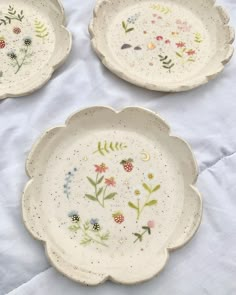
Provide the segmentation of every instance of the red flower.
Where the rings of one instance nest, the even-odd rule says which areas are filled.
[[[113,186],[113,188],[116,184],[114,177],[110,177],[112,178],[105,179],[105,184],[108,186]]]
[[[172,42],[170,40],[166,40],[165,42],[166,44],[170,44]]]
[[[195,51],[191,49],[190,50],[186,52],[189,56],[196,54],[196,51]]]
[[[156,39],[158,41],[162,41],[163,39],[163,37],[161,36],[157,36]]]
[[[176,43],[177,47],[180,48],[185,47],[187,45],[183,42],[178,42],[180,43]]]
[[[109,167],[105,167],[107,166],[103,163],[100,165],[94,165],[96,169],[95,168],[95,172],[101,173],[105,173],[108,168]]]

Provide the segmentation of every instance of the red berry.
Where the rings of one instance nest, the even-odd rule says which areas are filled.
[[[126,172],[130,172],[132,171],[134,167],[132,161],[133,163],[133,159],[130,159],[126,160],[122,160],[120,164],[123,165],[124,169]]]
[[[114,219],[115,222],[119,224],[122,224],[123,223],[125,219],[122,213],[121,212],[117,212],[112,215]]]
[[[15,34],[20,34],[21,33],[21,29],[19,27],[15,27],[14,26],[13,31]]]
[[[5,48],[6,44],[4,39],[0,39],[0,47],[1,49]]]

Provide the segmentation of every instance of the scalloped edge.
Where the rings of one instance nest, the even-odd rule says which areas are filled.
[[[180,248],[187,244],[189,241],[193,239],[199,228],[202,220],[203,208],[203,203],[201,195],[195,186],[199,175],[199,172],[196,160],[192,150],[190,146],[186,141],[179,137],[171,134],[171,129],[169,125],[156,113],[148,109],[141,107],[134,107],[132,106],[121,109],[123,110],[118,111],[110,107],[102,106],[96,106],[92,107],[84,108],[79,111],[75,112],[70,116],[66,120],[64,125],[60,125],[47,129],[36,141],[33,145],[29,154],[27,158],[25,167],[26,173],[30,179],[26,184],[22,196],[22,218],[25,226],[34,239],[41,241],[44,245],[46,255],[52,266],[64,275],[73,281],[78,282],[84,285],[96,286],[105,282],[109,280],[116,283],[120,283],[126,285],[132,285],[142,283],[147,281],[157,276],[165,267],[169,259],[171,252]],[[143,278],[145,279],[134,281],[127,281],[123,279],[118,279],[108,274],[101,274],[102,279],[93,281],[90,278],[84,281],[80,277],[84,276],[84,272],[78,268],[78,270],[72,272],[74,273],[78,272],[78,278],[73,277],[69,273],[65,271],[61,265],[55,261],[52,255],[53,251],[50,247],[50,243],[45,239],[39,237],[30,229],[30,225],[27,220],[26,215],[26,210],[24,206],[25,196],[29,186],[33,184],[34,177],[30,171],[29,165],[34,154],[40,143],[47,134],[58,129],[58,133],[62,129],[66,128],[73,118],[79,114],[85,111],[95,111],[98,109],[104,109],[112,111],[116,115],[125,111],[132,109],[146,112],[155,117],[161,122],[166,129],[165,132],[171,137],[175,138],[179,140],[186,146],[193,161],[193,174],[195,175],[192,182],[188,185],[195,191],[195,195],[198,199],[199,207],[198,218],[196,222],[195,227],[192,228],[191,233],[187,239],[186,239],[180,244],[175,245],[171,247],[164,248],[163,252],[165,256],[164,262],[158,270],[150,276]]]
[[[65,11],[63,6],[61,2],[61,0],[52,0],[57,2],[56,3],[59,7],[61,11],[61,14],[62,22],[60,27],[67,33],[68,37],[68,48],[66,52],[65,50],[64,56],[58,63],[50,65],[48,65],[41,69],[40,73],[40,77],[46,76],[45,77],[44,79],[37,79],[36,86],[35,85],[32,89],[16,92],[18,91],[14,91],[7,93],[0,94],[0,100],[3,100],[9,98],[16,98],[24,96],[31,94],[36,91],[43,87],[51,78],[54,72],[65,62],[69,55],[71,51],[72,47],[72,33],[65,27],[66,23]]]
[[[209,81],[214,79],[224,70],[224,66],[230,61],[234,53],[234,48],[232,45],[235,39],[235,31],[233,27],[226,25],[230,22],[230,17],[227,11],[221,6],[215,6],[215,0],[208,0],[214,9],[214,6],[216,10],[217,10],[222,21],[222,25],[229,31],[229,37],[227,41],[224,45],[228,50],[225,49],[225,55],[224,59],[219,62],[218,70],[205,76],[200,76],[200,75],[196,78],[191,80],[188,84],[181,85],[179,82],[177,86],[171,86],[171,87],[154,84],[143,82],[142,79],[134,79],[130,76],[119,70],[119,67],[114,67],[109,61],[109,57],[106,57],[98,47],[96,41],[94,29],[94,21],[96,20],[98,12],[101,6],[105,2],[109,3],[111,0],[100,0],[96,5],[93,12],[93,17],[90,23],[88,28],[90,36],[92,47],[95,52],[102,62],[105,67],[106,67],[113,73],[122,79],[128,82],[137,86],[151,90],[157,91],[168,92],[178,92],[187,91],[198,87],[208,83]]]

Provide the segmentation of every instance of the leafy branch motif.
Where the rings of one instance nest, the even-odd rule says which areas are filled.
[[[171,71],[171,70],[174,66],[175,65],[172,61],[172,59],[169,59],[168,56],[159,55],[160,61],[162,63],[162,67],[169,70],[170,73]]]
[[[133,242],[136,243],[138,241],[142,242],[143,241],[143,237],[147,232],[150,236],[151,234],[151,229],[155,227],[155,222],[153,220],[149,220],[151,221],[148,221],[147,225],[146,225],[142,227],[143,231],[142,233],[133,233],[133,234],[136,238],[137,239]]]
[[[35,20],[35,32],[37,37],[42,39],[43,40],[49,35],[48,30],[44,23],[43,23],[39,21]]]
[[[64,186],[64,193],[67,197],[69,199],[71,192],[71,185],[72,179],[75,175],[75,173],[77,170],[77,168],[74,168],[73,171],[70,171],[66,174]]]
[[[141,215],[146,207],[151,207],[157,205],[158,201],[155,199],[151,199],[150,201],[151,196],[160,189],[160,184],[154,186],[154,187],[151,185],[146,184],[148,183],[143,183],[142,185],[145,191],[146,195],[144,198],[144,202],[141,202],[140,197],[141,193],[140,190],[135,190],[134,194],[138,197],[137,202],[135,205],[133,202],[129,202],[128,204],[130,208],[135,209],[137,214],[137,220],[139,220]],[[149,172],[148,177],[150,180],[154,178],[154,176],[151,172],[150,174]]]
[[[127,33],[128,33],[134,30],[134,28],[133,27],[129,27],[129,24],[127,22],[123,21],[122,22],[122,26],[126,34]]]
[[[100,142],[98,142],[97,150],[92,154],[99,153],[103,156],[104,156],[109,153],[112,152],[116,151],[120,151],[127,148],[126,144],[117,142],[115,143],[111,142],[109,143],[105,141],[103,144]]]
[[[176,51],[176,55],[180,58],[182,59],[183,63],[186,62],[194,62],[196,61],[194,57],[195,54],[196,56],[196,51],[191,49],[187,49],[186,44],[183,42],[180,42],[176,43],[177,48],[180,48],[178,49],[180,50]]]
[[[160,12],[160,13],[167,14],[171,13],[172,12],[170,8],[169,7],[158,4],[154,5],[152,5],[151,8]]]
[[[92,243],[98,244],[104,246],[104,247],[108,247],[108,245],[104,242],[108,240],[109,240],[110,234],[109,230],[106,232],[102,232],[102,229],[99,223],[98,219],[94,219],[88,220],[87,221],[83,223],[77,211],[71,211],[68,215],[71,219],[72,223],[73,224],[69,226],[69,230],[75,233],[79,232],[80,230],[82,233],[82,237],[80,243],[82,245],[86,246],[91,244]]]
[[[197,43],[202,43],[203,41],[202,35],[199,33],[195,33],[195,37],[194,41]]]
[[[101,176],[102,173],[105,173],[108,168],[103,162],[101,165],[95,165],[95,172],[97,172],[95,180],[89,177],[87,177],[89,183],[93,186],[94,190],[94,194],[85,194],[85,197],[92,201],[98,202],[98,204],[104,208],[105,208],[105,201],[112,200],[117,194],[118,193],[114,192],[107,193],[108,188],[111,187],[115,187],[116,185],[115,179],[112,177],[108,178],[107,177],[103,183],[104,177],[104,175]]]
[[[22,22],[22,21],[24,17],[24,13],[22,9],[19,14],[18,12],[17,14],[17,12],[14,8],[14,6],[9,5],[8,12],[9,13],[5,15],[3,19],[2,17],[0,20],[0,26],[3,25],[11,24],[12,20],[16,20]]]
[[[23,65],[27,65],[31,63],[31,61],[27,61],[27,59],[31,58],[33,55],[33,53],[29,51],[32,44],[32,39],[27,37],[23,39],[23,46],[25,46],[20,49],[20,54],[21,52],[22,56],[21,62],[19,59],[17,54],[13,51],[12,51],[7,54],[8,56],[12,61],[12,66],[17,68],[15,74],[16,74],[19,72]]]

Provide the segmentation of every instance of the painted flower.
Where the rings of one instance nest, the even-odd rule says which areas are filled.
[[[72,222],[77,223],[80,221],[80,217],[77,211],[73,210],[68,213],[68,217],[70,217],[72,221]]]
[[[90,225],[91,223],[93,225],[98,223],[98,219],[93,219],[93,217],[90,221]]]
[[[95,172],[100,173],[105,173],[108,168],[109,167],[105,167],[107,166],[103,163],[99,165],[94,165],[96,169],[95,168]]]
[[[154,174],[153,173],[149,173],[148,175],[148,179],[152,180],[154,178]]]
[[[156,39],[158,41],[162,41],[163,39],[163,37],[161,36],[157,36]]]
[[[68,213],[68,217],[73,217],[74,215],[78,215],[78,211],[74,210],[73,210]]]
[[[139,189],[135,189],[134,192],[135,196],[140,196],[141,193]]]
[[[13,51],[10,52],[6,55],[11,58],[13,60],[17,59],[17,56],[15,52]]]
[[[116,184],[114,177],[109,178],[105,179],[105,184],[108,186],[113,186],[113,188]]]
[[[180,34],[177,32],[174,32],[170,33],[174,36],[176,36]]]
[[[148,221],[147,225],[150,229],[155,227],[155,222],[153,220],[149,220],[151,221]]]
[[[100,231],[101,227],[100,227],[98,219],[91,219],[90,222],[91,225],[93,225],[93,231]]]
[[[21,32],[21,29],[18,27],[14,27],[13,29],[13,33],[18,34],[22,33]]]
[[[154,24],[157,22],[154,20],[152,20],[151,23]]]
[[[196,51],[191,49],[190,50],[186,52],[189,56],[191,56],[197,53],[196,52]]]
[[[151,42],[152,43],[149,43],[147,47],[148,47],[148,49],[152,50],[156,48],[155,44]]]
[[[171,42],[169,39],[165,41],[165,44],[170,44]]]
[[[28,47],[29,46],[32,44],[32,39],[29,37],[27,37],[23,39],[24,45]]]
[[[176,45],[178,48],[182,48],[186,46],[187,45],[183,42],[180,42],[176,43]]]

